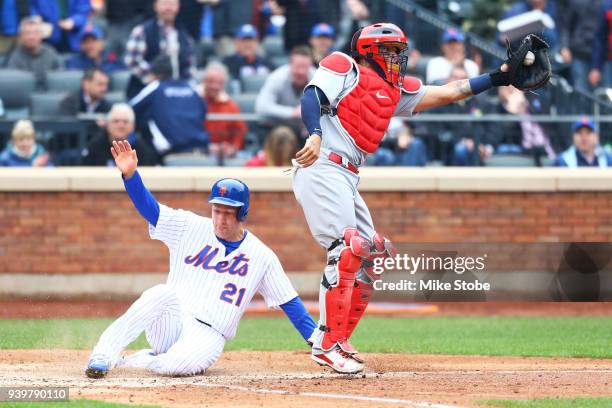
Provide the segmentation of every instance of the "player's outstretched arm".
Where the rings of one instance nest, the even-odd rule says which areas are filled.
[[[502,74],[506,72],[507,68],[506,64],[503,64],[499,71],[489,74],[485,74],[475,78],[453,81],[441,86],[428,85],[425,89],[425,93],[422,99],[416,106],[414,110],[418,112],[429,109],[445,105],[465,99],[484,91],[494,86],[498,86],[509,85],[502,80],[498,80],[498,73]]]
[[[546,85],[552,74],[548,51],[549,45],[542,39],[536,35],[530,34],[523,39],[517,50],[513,51],[508,43],[508,57],[501,67],[496,71],[465,80],[454,81],[439,87],[431,86],[426,88],[425,94],[415,108],[416,111],[421,111],[426,109],[451,103],[485,91],[493,87],[512,85],[523,91],[537,89]]]
[[[134,205],[141,215],[152,225],[156,226],[159,218],[160,210],[159,204],[148,189],[144,185],[140,176],[136,170],[138,161],[136,152],[127,141],[113,141],[111,152],[117,167],[121,172],[124,180],[124,185]]]
[[[310,337],[317,326],[316,324],[306,309],[299,296],[297,296],[288,302],[281,305],[280,306],[301,336],[307,341]]]

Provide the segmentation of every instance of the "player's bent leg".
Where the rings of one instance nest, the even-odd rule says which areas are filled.
[[[375,232],[371,240],[370,257],[364,263],[363,269],[358,272],[356,281],[352,294],[348,321],[347,336],[347,349],[356,351],[352,345],[348,342],[358,323],[364,314],[373,293],[373,282],[382,278],[383,271],[374,267],[375,259],[380,258],[395,257],[396,251],[390,240]],[[362,363],[362,359],[358,357],[356,352],[351,352],[353,358]]]
[[[161,316],[151,324],[152,325],[145,330],[145,336],[148,342],[151,347],[151,351],[155,354],[165,353],[178,339],[182,330],[181,315],[181,311],[180,307],[170,307],[163,312],[162,312]]]
[[[181,325],[181,308],[179,300],[173,290],[165,284],[159,284],[147,290],[132,304],[128,310],[105,330],[94,348],[85,373],[89,378],[101,378],[112,368],[116,365],[124,348],[133,341],[144,331],[148,329],[165,314],[175,315],[179,317],[174,320],[174,324]],[[169,332],[176,332],[176,327],[169,327]]]
[[[353,228],[347,228],[340,239],[334,242],[329,249],[327,268],[322,280],[320,296],[321,313],[319,330],[316,330],[313,336],[313,348],[312,359],[319,364],[328,366],[341,373],[356,373],[363,370],[363,365],[350,357],[348,350],[347,336],[348,314],[357,271],[361,268],[363,261],[368,258],[370,247],[368,242]],[[334,273],[330,273],[333,267]]]
[[[336,265],[338,278],[335,285],[329,285],[325,294],[325,325],[321,328],[324,333],[321,348],[326,351],[330,350],[337,344],[341,346],[346,339],[350,305],[357,272],[361,267],[363,260],[369,258],[369,243],[353,228],[347,228],[344,232],[341,242],[337,245],[344,245],[338,257],[328,262]]]
[[[190,322],[185,324],[186,328],[177,342],[166,352],[153,357],[150,362],[145,368],[159,374],[171,376],[188,376],[201,374],[218,360],[223,350],[225,344],[225,340],[221,334],[215,330],[193,319]]]

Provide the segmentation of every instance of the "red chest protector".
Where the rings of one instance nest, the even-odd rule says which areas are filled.
[[[373,153],[378,147],[387,129],[400,98],[400,89],[393,86],[384,80],[372,69],[357,65],[359,74],[357,85],[346,95],[340,101],[337,106],[337,114],[342,126],[353,139],[360,149],[368,153]]]
[[[358,65],[353,59],[340,52],[335,52],[321,61],[320,67],[338,74],[346,75],[356,67],[358,74],[358,80],[353,89],[341,99],[336,107],[339,120],[341,125],[354,140],[359,149],[368,153],[373,153],[378,147],[387,129],[401,96],[400,88],[392,85],[385,81],[372,69]],[[402,88],[405,92],[414,93],[420,89],[422,83],[416,78],[406,77]]]

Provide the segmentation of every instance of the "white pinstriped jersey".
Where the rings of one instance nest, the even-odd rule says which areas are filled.
[[[247,306],[257,291],[262,295],[268,307],[276,307],[289,301],[297,296],[276,255],[264,244],[249,231],[238,248],[225,256],[225,248],[215,236],[212,220],[181,209],[177,210],[160,204],[160,215],[156,226],[149,225],[150,238],[160,240],[168,246],[170,254],[169,258],[170,268],[167,284],[175,290],[184,309],[198,319],[209,324],[227,339],[231,339],[235,334],[238,323]]]

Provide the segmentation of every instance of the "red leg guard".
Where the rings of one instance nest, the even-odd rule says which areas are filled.
[[[355,328],[365,312],[373,293],[373,285],[370,283],[366,283],[361,281],[357,281],[352,293],[351,304],[349,315],[347,338],[350,338]]]
[[[364,313],[371,298],[373,290],[373,284],[357,281],[352,292],[351,305],[347,327],[347,336],[345,341],[339,343],[341,348],[348,353],[354,355],[353,358],[360,362],[364,362],[356,356],[357,351],[348,341],[357,325]],[[378,258],[395,257],[396,251],[391,242],[385,237],[376,232],[372,238],[371,246],[369,256],[366,262],[364,263],[366,275],[373,281],[378,280],[382,278],[382,273],[375,273],[373,265],[374,260]]]
[[[329,350],[337,344],[346,343],[349,316],[351,305],[352,293],[355,286],[356,274],[361,267],[364,258],[369,256],[369,245],[367,241],[361,237],[355,229],[346,229],[344,235],[345,248],[341,249],[337,264],[338,280],[335,286],[328,289],[325,295],[325,319],[326,325],[322,343],[323,350]]]
[[[357,354],[358,352],[348,340],[351,336],[364,313],[372,296],[373,290],[373,284],[360,281],[356,281],[355,285],[352,292],[347,329],[347,340],[340,343],[340,347],[349,354]],[[363,362],[360,358],[355,357],[356,361]]]

